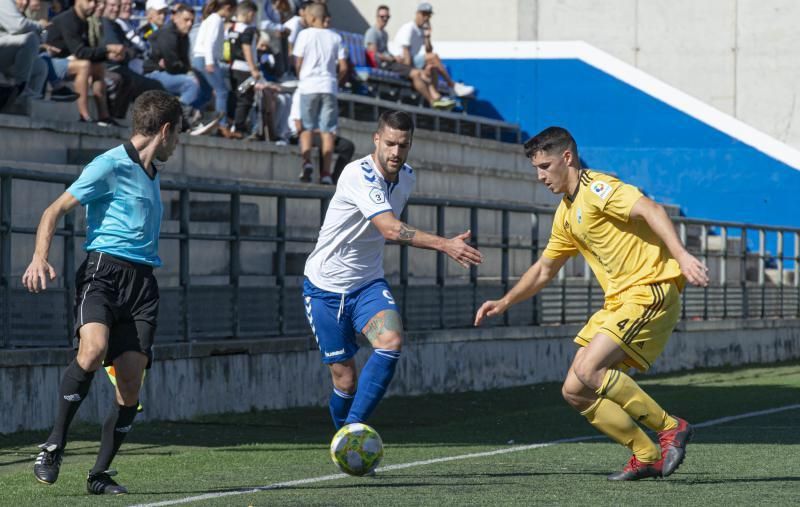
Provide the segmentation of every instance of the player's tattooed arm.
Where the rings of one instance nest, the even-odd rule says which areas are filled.
[[[380,336],[388,332],[402,333],[403,330],[402,323],[399,313],[393,310],[385,310],[375,315],[364,328],[363,333],[372,344],[376,343]]]
[[[405,223],[401,222],[400,229],[398,236],[397,242],[401,244],[411,245],[416,234],[417,230]]]

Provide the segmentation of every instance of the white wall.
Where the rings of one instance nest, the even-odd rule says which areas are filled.
[[[800,0],[434,0],[434,40],[450,41],[583,40],[631,64],[770,135],[800,149],[800,105],[797,96],[800,80],[800,31],[796,28],[800,15]],[[388,30],[392,36],[402,23],[412,18],[418,2],[414,0],[330,0],[335,22],[364,27],[373,21],[376,6],[383,2],[393,10]],[[336,20],[337,11],[343,14]]]

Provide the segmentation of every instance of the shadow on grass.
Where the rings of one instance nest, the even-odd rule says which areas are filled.
[[[594,431],[581,416],[569,408],[560,396],[560,384],[552,383],[475,393],[458,393],[412,397],[395,397],[384,400],[370,422],[390,445],[473,447],[545,442],[580,435],[593,435]],[[163,448],[169,446],[219,448],[247,452],[251,450],[281,452],[300,444],[309,444],[314,451],[324,446],[334,434],[326,407],[207,416],[186,422],[149,422],[136,425],[126,442],[146,446],[134,448],[127,445],[126,453],[167,455]],[[712,419],[799,403],[800,365],[795,363],[764,370],[764,376],[741,373],[755,370],[714,370],[659,377],[646,377],[645,389],[667,410],[696,423]],[[787,422],[764,432],[759,427],[766,419],[745,419],[710,428],[697,429],[696,441],[708,443],[755,443],[800,444],[800,433],[791,428],[799,410],[770,416],[769,423]],[[35,452],[35,446],[46,438],[47,432],[27,432],[0,436],[0,466],[16,463],[21,459],[4,460],[20,452]],[[98,441],[100,430],[98,425],[77,425],[70,433],[70,440]],[[69,446],[68,453],[83,452],[81,448]],[[97,447],[87,447],[85,452],[92,454]]]

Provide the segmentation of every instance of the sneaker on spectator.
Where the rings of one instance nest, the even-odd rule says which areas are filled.
[[[259,132],[254,132],[246,137],[245,136],[245,141],[255,142],[256,141],[265,141],[265,136],[262,134],[257,133]]]
[[[289,142],[287,140],[283,139],[277,139],[274,144],[277,146],[288,146],[289,144]]]
[[[302,170],[299,177],[300,181],[303,182],[310,183],[312,179],[313,169],[313,164],[309,161],[305,161],[302,166]]]
[[[473,95],[476,89],[473,86],[467,85],[461,82],[455,82],[453,87],[453,91],[457,97],[467,97]]]
[[[72,102],[76,100],[80,96],[72,90],[66,86],[62,86],[52,90],[50,94],[50,100],[57,102]]]
[[[327,185],[332,185],[333,183],[332,177],[328,174],[321,176],[320,180],[320,184]]]
[[[209,133],[216,127],[219,122],[220,118],[215,118],[208,122],[204,124],[202,123],[198,124],[195,128],[191,130],[190,135],[195,136],[204,135]]]
[[[110,117],[109,118],[103,119],[99,119],[95,122],[98,126],[103,127],[123,127],[116,120]]]
[[[447,109],[447,110],[451,109],[455,106],[456,102],[452,98],[448,97],[441,97],[441,98],[433,101],[432,107],[436,109]]]

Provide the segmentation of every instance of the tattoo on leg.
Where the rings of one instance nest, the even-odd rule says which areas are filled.
[[[400,231],[398,237],[397,242],[402,244],[406,244],[410,245],[417,231],[412,227],[404,223],[401,223]]]
[[[386,332],[393,332],[402,333],[403,330],[401,318],[398,312],[391,310],[386,310],[378,314],[371,319],[364,330],[364,334],[372,344],[378,339],[380,335]]]

